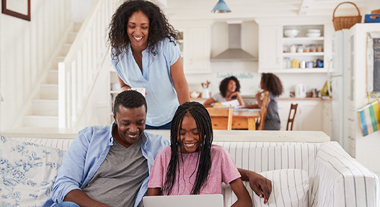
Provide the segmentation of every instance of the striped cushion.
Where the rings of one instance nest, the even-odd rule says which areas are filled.
[[[379,206],[378,196],[379,192],[379,180],[377,176],[359,163],[348,154],[341,150],[341,146],[335,142],[329,142],[322,145],[317,153],[315,174],[319,175],[323,175],[323,179],[315,179],[312,185],[314,186],[310,202],[312,207],[315,206],[355,206],[366,207]],[[325,192],[322,194],[317,192]]]
[[[318,148],[322,143],[303,143],[281,142],[216,142],[214,143],[222,146],[230,153],[238,168],[248,169],[257,172],[285,169],[299,169],[304,170],[309,173],[314,171],[315,158]]]
[[[309,180],[307,171],[296,169],[283,169],[281,170],[276,170],[259,173],[272,181],[272,193],[270,197],[266,206],[275,207],[288,207],[293,206],[308,207],[308,198]],[[224,200],[225,206],[230,206],[236,202],[237,198],[229,185],[223,185],[223,190]],[[252,198],[253,206],[263,206],[264,199],[257,196],[250,187],[248,182],[244,181],[244,185],[246,186],[247,190]]]

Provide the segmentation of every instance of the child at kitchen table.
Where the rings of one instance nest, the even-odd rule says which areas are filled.
[[[244,102],[240,94],[240,84],[238,79],[234,76],[230,76],[225,78],[220,82],[219,88],[220,92],[211,97],[202,104],[206,107],[211,107],[211,104],[217,102],[222,103],[220,102],[225,102],[234,100],[238,100],[239,106],[244,106]]]
[[[227,151],[222,146],[212,145],[213,133],[210,117],[205,107],[201,104],[197,102],[187,102],[179,106],[172,121],[171,130],[171,145],[163,149],[156,157],[152,170],[148,186],[148,196],[159,195],[178,195],[201,194],[222,194],[222,182],[229,184],[236,195],[238,199],[233,206],[253,206],[250,197],[240,177],[241,176],[234,162]]]
[[[253,105],[249,105],[244,108],[261,108],[262,104],[262,94],[266,91],[268,91],[270,100],[267,109],[264,125],[264,130],[280,130],[281,124],[278,112],[278,102],[277,100],[279,95],[281,95],[283,91],[283,87],[281,81],[277,76],[272,73],[262,73],[261,77],[260,86],[263,91],[262,92],[258,92],[256,95],[257,104]]]

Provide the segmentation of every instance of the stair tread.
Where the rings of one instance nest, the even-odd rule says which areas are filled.
[[[44,115],[26,115],[23,117],[28,118],[53,118],[56,119],[54,118],[58,119],[58,116],[54,116]]]
[[[34,102],[58,102],[58,99],[33,99],[35,100],[31,100]]]
[[[58,87],[58,84],[57,84],[43,83],[45,84],[41,84],[41,86],[48,87]]]

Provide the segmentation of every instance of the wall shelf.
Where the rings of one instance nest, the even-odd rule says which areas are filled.
[[[297,68],[292,68],[288,69],[284,69],[272,70],[271,72],[276,74],[280,74],[280,73],[284,74],[289,73],[326,73],[328,72],[327,69],[323,68],[314,68],[310,69],[306,68],[305,69]],[[266,70],[259,70],[258,72],[260,73],[267,72]]]
[[[302,53],[284,53],[282,54],[284,58],[285,57],[290,57],[305,56],[322,56],[325,54],[322,52],[306,52]]]

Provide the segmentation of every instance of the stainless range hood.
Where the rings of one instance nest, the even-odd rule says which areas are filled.
[[[228,24],[228,45],[229,45],[228,49],[212,58],[211,59],[212,62],[241,61],[257,61],[258,59],[242,49],[241,46],[241,24],[238,24],[234,23],[232,24]]]

